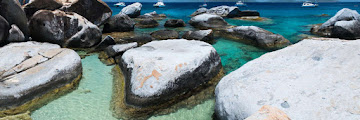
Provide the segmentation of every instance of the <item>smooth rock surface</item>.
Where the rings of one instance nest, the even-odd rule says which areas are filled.
[[[131,43],[123,44],[119,44],[108,46],[105,50],[105,51],[109,58],[110,57],[114,57],[120,55],[126,51],[133,48],[137,47],[139,45],[135,42]]]
[[[124,14],[118,14],[116,15],[111,17],[104,25],[103,31],[104,33],[115,32],[124,32],[133,31],[135,26],[135,22],[128,16]]]
[[[346,41],[335,39],[327,39],[321,38],[319,39],[307,39],[303,40],[298,43],[283,49],[268,53],[254,60],[247,63],[237,70],[229,74],[222,79],[217,86],[215,91],[216,99],[216,104],[215,111],[218,118],[225,119],[244,119],[253,114],[264,105],[270,105],[279,109],[287,114],[289,118],[296,120],[311,120],[328,119],[351,120],[360,119],[359,105],[360,95],[360,74],[360,65],[358,62],[360,59],[360,40],[350,41]]]
[[[5,42],[8,37],[10,27],[8,22],[7,22],[5,18],[3,18],[0,14],[0,45],[4,42]]]
[[[125,7],[121,10],[119,14],[125,14],[132,18],[136,18],[136,17],[140,16],[142,5],[141,3],[137,2],[135,3],[134,3]]]
[[[137,42],[139,46],[140,46],[147,43],[152,41],[153,39],[151,35],[146,34],[144,35],[138,35],[131,37],[121,39],[127,42]]]
[[[21,30],[14,24],[12,26],[11,24],[11,29],[9,31],[9,35],[7,41],[10,42],[25,42],[25,37]]]
[[[39,98],[43,95],[46,94],[73,82],[80,79],[82,71],[81,59],[77,53],[70,49],[62,48],[58,45],[46,43],[30,42],[22,42],[20,43],[12,43],[0,48],[0,56],[7,59],[0,59],[0,117],[5,114],[2,113],[3,110],[15,109],[25,103]],[[38,104],[39,103],[32,103],[13,111],[14,113],[19,112],[25,112]]]
[[[268,50],[275,50],[286,47],[287,46],[291,44],[289,40],[278,34],[275,34],[271,32],[264,29],[260,28],[256,26],[236,26],[238,27],[231,28],[224,31],[222,33],[223,36],[229,38],[242,42],[249,44]]]
[[[264,105],[264,106],[260,108],[260,110],[256,112],[256,113],[245,119],[246,120],[290,120],[290,118],[282,111],[275,107],[270,106],[268,105]]]
[[[228,24],[221,16],[217,15],[210,14],[204,13],[206,14],[202,14],[192,17],[190,21],[189,20],[189,24],[195,27],[200,29],[204,29],[219,28],[227,26]]]
[[[152,11],[154,12],[146,13],[143,15],[138,16],[137,19],[144,19],[151,18],[157,20],[165,19],[167,16],[164,14],[157,14],[157,12],[156,11]]]
[[[152,32],[150,35],[157,40],[161,40],[174,39],[178,39],[179,37],[179,33],[177,31],[173,30],[157,30],[159,31]]]
[[[242,17],[256,16],[260,16],[260,13],[258,11],[252,10],[244,10],[242,11],[241,11],[239,15]]]
[[[131,49],[125,52],[122,57],[119,65],[125,77],[125,91],[126,95],[125,102],[130,105],[141,107],[147,107],[160,104],[166,102],[176,96],[180,96],[185,93],[194,89],[202,84],[205,84],[218,74],[221,68],[222,68],[220,58],[215,49],[210,44],[200,41],[190,41],[182,39],[176,40],[153,41],[137,48]]]
[[[57,0],[30,0],[28,3],[23,6],[23,8],[25,12],[28,19],[30,19],[33,15],[33,14],[39,10],[55,10],[60,8],[64,5],[63,4],[61,1]]]
[[[186,26],[185,22],[181,19],[170,19],[166,21],[164,25],[166,27],[185,27]]]
[[[29,37],[30,33],[27,22],[28,22],[28,20],[24,11],[21,7],[19,1],[17,0],[1,0],[0,3],[0,15],[6,19],[9,24],[10,25],[14,24],[17,25],[24,34],[26,38]]]
[[[105,37],[95,48],[97,50],[103,50],[107,47],[111,45],[115,45],[116,43],[114,39],[114,38],[109,35]]]
[[[137,27],[144,28],[153,28],[158,26],[159,24],[155,19],[151,18],[145,18],[147,19],[143,19],[139,21],[136,25]]]
[[[204,30],[192,31],[188,31],[184,33],[182,37],[183,39],[192,40],[198,40],[206,42],[211,44],[214,43],[214,35],[212,30],[210,29],[208,30]]]
[[[207,12],[209,10],[206,8],[201,8],[197,9],[193,14],[192,12],[191,16],[196,16]]]
[[[54,11],[44,10],[40,10],[35,13],[29,23],[30,28],[32,33],[32,37],[34,41],[48,42],[61,45],[63,47],[82,48],[86,48],[91,47],[97,44],[101,41],[101,36],[102,34],[100,30],[97,26],[93,24],[85,18],[75,13],[69,12],[65,12],[58,10]]]
[[[218,15],[222,17],[232,18],[235,17],[239,17],[241,16],[241,12],[239,8],[234,6],[216,6],[218,7],[214,7],[208,10],[207,13],[209,14],[213,14]]]

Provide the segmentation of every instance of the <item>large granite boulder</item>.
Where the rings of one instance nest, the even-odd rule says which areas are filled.
[[[88,20],[94,24],[98,26],[102,25],[110,18],[112,14],[112,10],[110,8],[106,3],[101,0],[75,0],[68,3],[64,2],[64,6],[60,9],[67,12],[74,12],[84,17]]]
[[[190,21],[189,20],[189,24],[193,26],[194,27],[201,29],[207,29],[222,28],[228,25],[228,24],[222,17],[218,15],[208,14],[204,13],[206,14],[203,14],[192,17]]]
[[[185,22],[181,19],[170,19],[166,21],[164,25],[166,27],[185,27],[186,26]]]
[[[124,38],[121,39],[127,43],[134,42],[138,42],[136,43],[140,46],[147,43],[152,41],[154,38],[150,35],[147,34],[143,35],[138,35],[130,37]]]
[[[179,33],[177,31],[173,30],[157,30],[159,31],[152,32],[150,35],[157,40],[161,40],[174,39],[178,39],[179,37]]]
[[[23,8],[25,12],[28,19],[30,19],[33,15],[33,14],[39,10],[55,10],[60,8],[64,5],[63,4],[61,1],[57,0],[30,0],[28,3],[23,6]]]
[[[26,40],[24,35],[20,29],[14,24],[15,25],[11,25],[11,29],[9,31],[9,35],[7,39],[8,42],[25,42]]]
[[[153,41],[140,47],[131,49],[125,52],[119,61],[121,61],[119,65],[125,77],[125,101],[128,105],[142,108],[154,106],[159,106],[169,102],[179,100],[180,97],[202,85],[206,84],[219,74],[222,68],[220,58],[215,49],[210,44],[200,41],[193,41],[183,40],[173,40]]]
[[[320,26],[315,25],[311,30],[312,33],[315,34],[326,37],[340,38],[345,39],[359,39],[360,37],[360,14],[355,10],[353,10],[346,8],[343,9],[337,12],[337,14],[324,23],[319,27]]]
[[[111,45],[115,45],[116,43],[114,39],[114,38],[109,35],[107,35],[95,48],[94,47],[95,51],[101,50],[100,51],[105,49],[107,47]]]
[[[47,102],[53,97],[57,97],[67,90],[73,89],[80,80],[82,72],[82,66],[80,57],[76,52],[70,49],[62,48],[58,45],[46,43],[30,42],[22,42],[20,43],[12,43],[0,48],[0,55],[2,59],[0,59],[0,118],[8,115],[12,115],[25,112],[29,110],[33,110]]]
[[[206,42],[211,44],[214,43],[214,35],[212,30],[210,29],[208,30],[204,30],[192,31],[188,31],[184,33],[182,37],[183,39],[192,40],[198,40]]]
[[[164,14],[157,14],[157,12],[156,11],[152,11],[154,12],[146,13],[143,15],[137,16],[139,17],[135,18],[139,20],[140,18],[140,20],[143,19],[151,18],[157,20],[165,19],[167,16]]]
[[[209,10],[206,8],[201,8],[197,9],[193,14],[192,12],[191,16],[196,16],[207,12]]]
[[[30,33],[27,22],[28,22],[28,20],[24,11],[21,7],[19,1],[17,0],[1,0],[0,3],[0,15],[6,19],[9,24],[10,25],[14,24],[17,25],[26,37],[27,39],[30,34]]]
[[[224,77],[217,86],[215,91],[216,99],[216,103],[215,112],[217,117],[223,120],[244,119],[248,117],[265,105],[270,105],[279,109],[288,115],[289,118],[296,120],[311,120],[328,119],[351,120],[360,119],[359,109],[360,93],[360,75],[358,74],[360,71],[360,57],[359,53],[360,44],[360,40],[352,41],[347,41],[332,39],[322,39],[307,39],[303,40],[298,43],[283,49],[268,53],[244,65],[240,68]]]
[[[121,10],[119,14],[125,14],[132,18],[136,18],[136,17],[140,16],[141,12],[142,4],[138,2],[137,2],[135,3],[134,3],[125,7]]]
[[[241,12],[238,7],[234,6],[219,6],[212,8],[207,11],[207,13],[212,14],[218,15],[222,17],[232,18],[235,17],[239,17],[241,16]]]
[[[145,18],[147,19],[143,19],[139,21],[136,25],[137,27],[144,28],[153,28],[158,26],[159,24],[155,19],[151,18]]]
[[[5,18],[3,18],[0,14],[0,45],[7,40],[9,32],[10,27],[8,22],[7,22]]]
[[[260,28],[256,26],[238,26],[233,28],[232,28],[222,31],[221,32],[223,36],[234,40],[242,42],[248,44],[256,46],[267,50],[275,50],[286,47],[287,46],[291,44],[289,40],[278,34],[275,34],[271,32],[264,29]]]
[[[119,44],[108,46],[105,50],[105,51],[108,57],[115,57],[121,55],[126,51],[133,48],[137,47],[139,45],[135,42],[131,42],[133,43]]]
[[[118,14],[116,15],[111,17],[104,25],[103,31],[104,33],[115,32],[124,32],[133,31],[135,26],[135,22],[128,16],[124,14]]]
[[[31,30],[31,34],[34,41],[48,42],[58,44],[63,47],[80,48],[86,48],[91,47],[97,44],[101,41],[101,33],[100,29],[85,18],[81,16],[76,13],[70,12],[64,12],[59,10],[53,11],[45,10],[41,10],[36,12],[30,21],[29,26]]]

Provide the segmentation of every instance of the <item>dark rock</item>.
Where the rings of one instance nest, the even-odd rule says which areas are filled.
[[[142,28],[153,28],[158,26],[159,25],[157,21],[156,20],[151,18],[149,18],[141,20],[135,25]]]
[[[10,27],[8,22],[4,19],[6,18],[3,18],[0,14],[0,45],[7,40],[9,32]]]
[[[108,57],[115,57],[121,55],[126,51],[133,48],[137,47],[139,45],[135,42],[131,43],[123,44],[119,44],[108,46],[105,50],[105,51]]]
[[[241,17],[252,16],[260,16],[260,13],[258,11],[252,10],[243,10],[245,11],[241,11],[240,14]]]
[[[231,18],[235,17],[239,17],[241,16],[241,12],[238,7],[232,6],[217,6],[219,7],[215,7],[208,10],[207,13],[211,14],[215,14],[220,16],[223,17]]]
[[[140,16],[142,5],[141,3],[137,2],[138,3],[134,3],[125,7],[121,10],[119,14],[125,14],[132,18],[136,18],[136,17]]]
[[[185,27],[186,26],[185,22],[181,19],[170,19],[166,21],[164,25],[166,27]]]
[[[100,30],[97,26],[93,24],[83,17],[75,13],[69,12],[65,12],[58,10],[54,11],[44,10],[40,10],[34,14],[29,23],[29,26],[31,30],[32,37],[34,41],[48,42],[58,44],[63,47],[82,48],[86,48],[91,47],[97,44],[101,41],[101,35],[102,35]]]
[[[88,20],[94,24],[98,26],[102,25],[110,18],[112,14],[112,10],[110,8],[106,3],[101,0],[76,0],[75,2],[68,4],[70,3],[64,3],[64,6],[60,9],[66,12],[74,12],[84,17]]]
[[[157,40],[161,40],[174,39],[178,39],[179,37],[179,33],[177,31],[173,30],[157,30],[159,31],[152,32],[150,35]]]
[[[198,10],[191,14],[191,16],[196,16],[207,12],[209,10],[205,8],[199,8]]]
[[[23,8],[25,12],[28,19],[30,19],[36,11],[41,10],[55,10],[60,8],[64,5],[59,1],[55,0],[31,0],[31,1],[23,6]]]
[[[224,31],[222,31],[222,35],[225,37],[236,40],[241,42],[259,47],[270,51],[280,49],[285,47],[291,44],[289,40],[278,34],[275,34],[271,32],[255,26],[236,26],[238,27],[228,29]]]
[[[140,46],[147,43],[152,41],[153,40],[152,36],[148,35],[139,35],[137,36],[126,38],[121,39],[127,42],[137,42],[139,46]]]
[[[25,39],[25,37],[21,30],[14,24],[15,25],[11,25],[11,29],[9,31],[9,35],[7,41],[10,42],[23,42],[27,41]]]
[[[104,33],[115,32],[124,32],[133,31],[134,29],[135,23],[131,18],[124,14],[118,14],[116,15],[111,17],[104,25],[103,31]]]
[[[21,7],[19,1],[17,0],[1,0],[0,7],[0,15],[4,17],[10,25],[14,24],[17,25],[24,34],[26,38],[28,38],[30,34],[30,33],[27,22],[28,22],[28,20],[25,13]]]
[[[203,30],[193,31],[189,31],[185,32],[183,36],[181,37],[188,40],[198,40],[206,42],[211,44],[214,43],[214,37],[213,32],[210,28],[210,30]]]
[[[196,28],[203,29],[210,29],[223,28],[227,26],[228,24],[221,16],[217,15],[209,14],[205,13],[205,14],[198,15],[194,17],[193,16],[189,22],[189,24]]]
[[[107,47],[111,45],[115,45],[116,43],[113,37],[112,37],[108,35],[109,36],[107,36],[94,48],[97,50],[103,50]]]

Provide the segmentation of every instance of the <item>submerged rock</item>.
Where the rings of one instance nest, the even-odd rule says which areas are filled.
[[[179,37],[179,33],[177,31],[173,30],[157,30],[159,31],[152,32],[150,35],[157,40],[161,40],[174,39],[178,39]]]
[[[164,25],[166,27],[185,27],[186,26],[185,22],[181,19],[170,19],[166,21]]]
[[[108,46],[105,50],[105,51],[109,58],[110,57],[115,57],[121,55],[126,51],[133,48],[137,47],[139,45],[135,42],[131,43],[123,44],[119,44]]]
[[[0,117],[3,117],[7,115],[12,115],[25,112],[29,110],[33,110],[60,94],[61,94],[75,86],[81,78],[82,69],[81,60],[78,54],[74,51],[70,49],[62,48],[58,45],[46,43],[30,42],[24,42],[20,43],[12,43],[0,48],[0,56],[7,59],[0,59]]]
[[[211,29],[209,30],[204,30],[192,31],[188,31],[184,33],[182,37],[183,39],[192,40],[198,40],[206,42],[211,44],[214,43],[214,35],[212,30]]]
[[[191,21],[190,19],[189,24],[197,28],[201,29],[205,29],[220,28],[226,27],[228,24],[221,16],[210,14],[202,14],[191,18]]]
[[[9,31],[9,35],[7,41],[10,42],[25,42],[25,37],[21,30],[15,25],[11,25],[11,29]]]
[[[278,34],[275,34],[271,32],[255,26],[236,26],[238,27],[228,29],[224,31],[222,31],[222,35],[225,37],[249,44],[254,45],[261,48],[268,50],[275,50],[286,47],[287,46],[291,44],[289,40]]]
[[[23,6],[23,8],[25,12],[28,19],[30,19],[33,15],[33,14],[39,10],[55,10],[61,8],[63,5],[61,1],[57,0],[30,0],[28,3]]]
[[[241,12],[238,7],[232,6],[219,6],[212,8],[207,11],[208,14],[213,14],[218,15],[222,17],[232,18],[235,17],[239,17],[241,16]]]
[[[63,7],[60,9],[66,12],[74,12],[84,17],[89,21],[98,26],[102,25],[110,18],[112,14],[112,10],[110,8],[106,3],[101,0],[73,0],[75,1],[71,1],[71,3],[67,3],[65,2]]]
[[[25,13],[21,7],[19,1],[17,0],[1,0],[0,3],[0,15],[6,19],[9,24],[10,25],[14,24],[17,25],[24,34],[26,38],[30,35],[30,33],[27,22],[28,22],[28,20]]]
[[[143,19],[139,21],[136,25],[137,27],[144,28],[153,28],[158,26],[159,25],[157,21],[155,19],[151,18],[145,18],[147,19]]]
[[[346,41],[335,39],[306,39],[289,47],[266,54],[254,60],[247,63],[237,70],[229,74],[222,79],[217,86],[215,91],[216,99],[215,113],[219,119],[244,119],[253,114],[264,105],[270,105],[279,109],[288,115],[290,119],[298,120],[334,119],[349,120],[360,119],[358,114],[359,108],[354,106],[359,105],[360,95],[359,79],[360,65],[358,62],[360,59],[359,51],[360,45],[360,41]]]
[[[315,34],[326,37],[331,37],[345,39],[359,39],[360,37],[360,14],[355,10],[353,10],[346,8],[343,9],[337,12],[338,13],[320,26],[315,25],[315,26],[312,27],[311,31],[314,35]]]
[[[220,73],[222,67],[220,58],[215,49],[209,44],[204,42],[183,40],[174,40],[154,41],[137,48],[131,49],[125,52],[119,61],[121,61],[119,65],[125,77],[125,101],[128,105],[140,108],[145,108],[154,106],[158,107],[168,102],[176,101],[180,97],[202,85],[207,83]]]
[[[124,32],[133,31],[135,26],[135,22],[128,16],[124,14],[118,14],[116,15],[111,17],[104,25],[103,31],[104,33],[115,32]]]
[[[101,32],[99,28],[83,17],[75,13],[69,12],[64,12],[59,10],[53,11],[45,10],[41,10],[34,14],[34,15],[30,21],[29,26],[31,30],[32,37],[34,41],[48,42],[58,44],[63,47],[82,48],[86,48],[91,47],[97,44],[101,41]]]
[[[7,40],[9,32],[10,27],[8,22],[4,19],[6,18],[3,18],[0,14],[0,45]]]
[[[252,10],[243,10],[245,11],[241,11],[239,15],[242,17],[247,17],[252,16],[252,17],[256,16],[260,16],[260,13],[258,11]]]
[[[119,14],[125,14],[132,18],[136,18],[136,17],[140,16],[141,11],[142,7],[142,4],[138,2],[137,2],[135,3],[134,3],[123,8]]]
[[[190,15],[192,16],[196,16],[207,12],[209,10],[206,8],[199,8],[199,9],[195,11],[195,12]]]

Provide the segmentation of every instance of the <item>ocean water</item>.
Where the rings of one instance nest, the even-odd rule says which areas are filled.
[[[79,85],[78,89],[53,101],[32,113],[31,116],[34,120],[110,120],[115,119],[112,115],[110,108],[110,103],[112,91],[112,79],[111,70],[114,66],[106,66],[99,60],[97,54],[94,54],[82,59],[83,69],[83,77]],[[343,8],[349,8],[360,12],[360,3],[320,3],[320,6],[316,8],[301,8],[301,3],[247,3],[249,7],[242,7],[241,10],[256,10],[260,12],[261,16],[269,19],[265,21],[246,21],[231,19],[225,19],[232,25],[243,26],[255,25],[275,33],[282,35],[293,43],[300,41],[304,37],[308,36],[310,28],[309,25],[314,24],[323,23],[332,16],[339,10]],[[249,61],[257,58],[266,53],[267,51],[248,45],[223,38],[216,38],[216,43],[212,45],[220,55],[224,69],[227,74],[237,69]],[[197,105],[190,109],[186,108],[179,109],[177,112],[166,115],[158,116],[154,116],[149,119],[153,120],[169,120],[167,119],[184,120],[194,119],[201,120],[206,120],[210,119],[214,109],[214,98],[203,102],[202,104]],[[143,3],[142,14],[154,11],[160,14],[166,14],[169,19],[182,19],[186,22],[191,19],[190,14],[197,10],[202,3],[166,3],[167,7],[163,8],[153,8],[151,3]],[[134,29],[136,34],[147,34],[160,29],[167,29],[162,26],[166,19],[159,21],[161,26],[154,28],[148,28],[144,29],[138,28]],[[234,5],[234,3],[227,2],[225,3],[208,3],[208,8],[221,5]],[[182,33],[189,30],[195,30],[188,24],[185,28],[172,28]],[[113,11],[113,15],[118,14],[122,8],[113,7],[113,3],[107,3]],[[330,16],[320,16],[326,14]],[[127,5],[132,3],[126,3]]]

